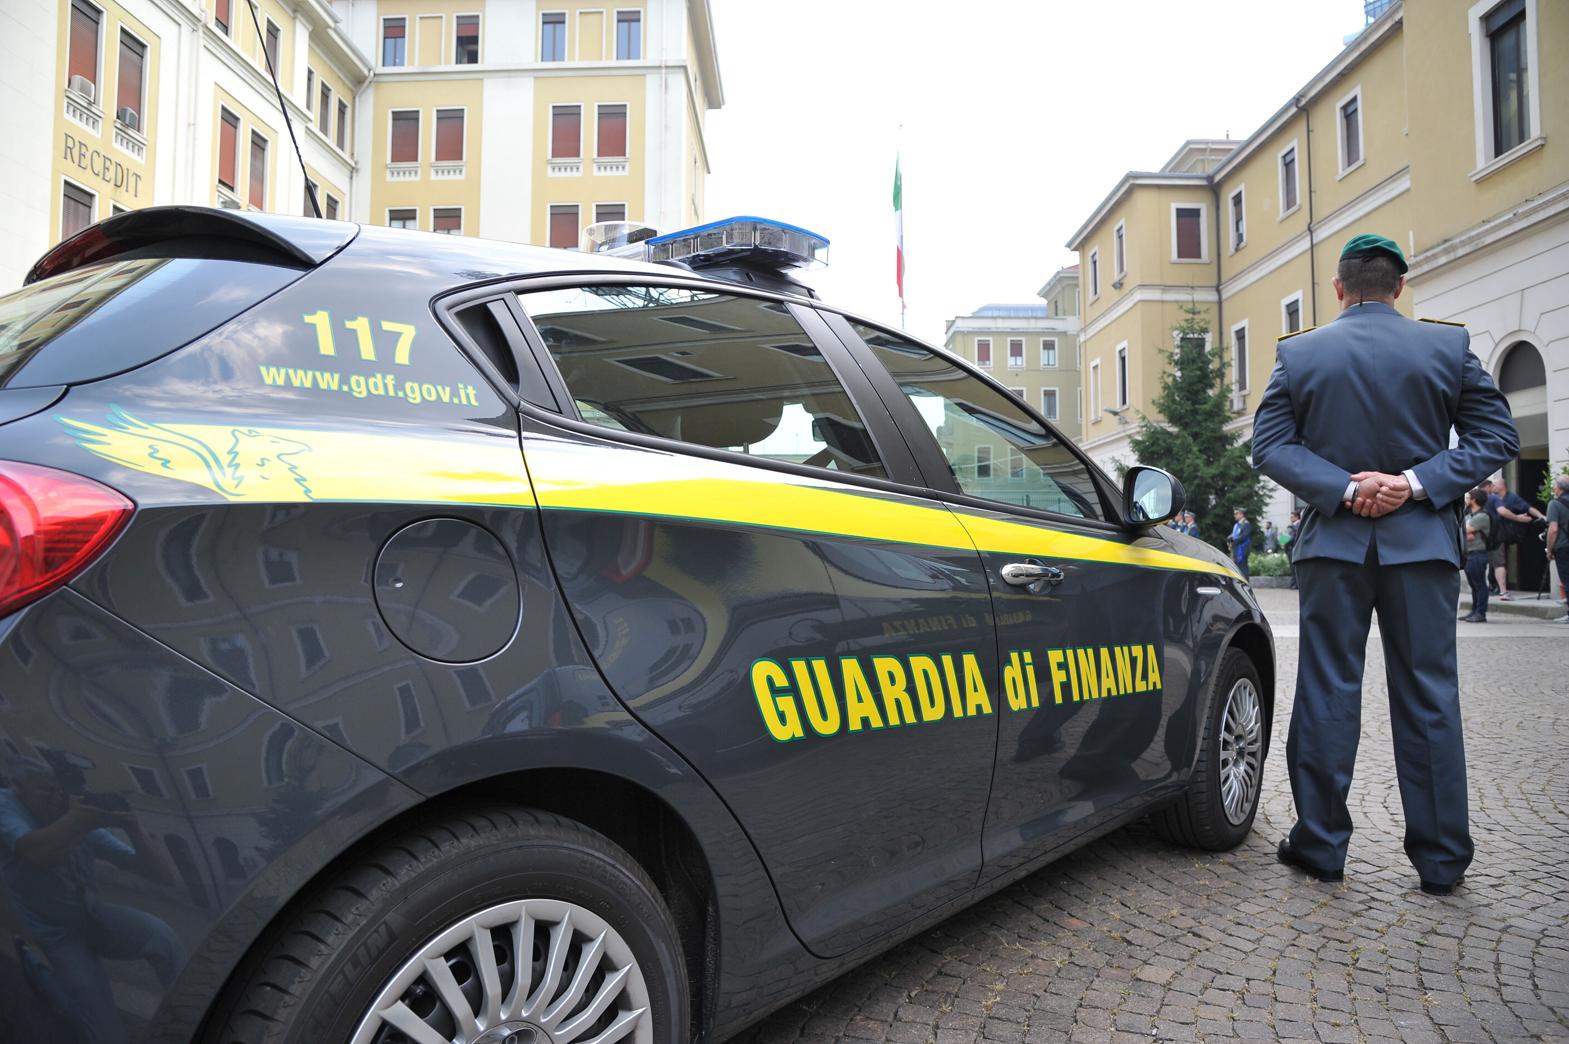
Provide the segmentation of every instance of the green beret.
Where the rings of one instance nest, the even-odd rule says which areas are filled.
[[[1341,260],[1354,258],[1375,256],[1381,254],[1389,256],[1396,262],[1400,274],[1405,274],[1409,267],[1398,244],[1390,238],[1365,232],[1354,237],[1346,243],[1340,256]]]

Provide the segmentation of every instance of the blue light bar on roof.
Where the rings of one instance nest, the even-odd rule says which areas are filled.
[[[782,222],[751,216],[738,216],[652,238],[645,242],[647,261],[679,261],[695,269],[725,265],[737,265],[781,271],[826,266],[829,239],[808,230]]]

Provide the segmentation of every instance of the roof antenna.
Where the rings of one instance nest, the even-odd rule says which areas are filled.
[[[305,180],[306,193],[316,218],[322,218],[322,213],[316,194],[316,189],[305,165],[275,68],[272,63],[272,57],[266,45],[265,37],[260,23],[256,3],[252,0],[247,0],[265,63],[275,89],[281,112]]]

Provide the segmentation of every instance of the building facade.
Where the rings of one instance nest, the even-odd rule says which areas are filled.
[[[324,216],[561,246],[579,246],[581,228],[597,220],[633,219],[670,229],[700,222],[708,161],[703,135],[705,116],[723,100],[707,0],[632,0],[620,7],[510,0],[487,6],[480,0],[300,0],[92,0],[14,0],[0,9],[0,111],[6,112],[7,148],[0,157],[1,288],[14,287],[38,255],[76,231],[123,210],[170,203],[213,205],[291,214]],[[286,105],[302,156],[297,158],[282,114]]]
[[[1156,417],[1152,402],[1186,307],[1200,307],[1209,322],[1211,347],[1226,353],[1236,432],[1247,437],[1282,334],[1332,321],[1339,311],[1331,283],[1343,243],[1357,232],[1375,231],[1399,240],[1412,263],[1407,288],[1396,305],[1407,313],[1465,323],[1473,348],[1510,397],[1522,435],[1522,455],[1507,471],[1516,489],[1535,490],[1548,463],[1569,459],[1569,288],[1569,8],[1539,0],[1437,0],[1417,5],[1393,4],[1245,141],[1191,141],[1157,171],[1128,173],[1072,236],[1083,274],[1084,447],[1104,466],[1133,462],[1124,410]],[[1265,516],[1282,524],[1292,505],[1285,491],[1274,490]]]
[[[987,304],[972,314],[954,318],[946,324],[945,348],[980,367],[1038,410],[1067,437],[1078,440],[1081,429],[1079,378],[1077,355],[1076,277],[1070,267],[1056,274],[1041,292],[1047,304]]]

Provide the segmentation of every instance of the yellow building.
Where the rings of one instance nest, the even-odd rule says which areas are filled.
[[[640,220],[668,230],[699,223],[709,164],[704,136],[705,115],[723,100],[708,0],[631,0],[611,6],[575,0],[535,3],[473,0],[337,0],[352,40],[375,61],[373,77],[358,99],[368,118],[357,128],[359,152],[366,158],[357,175],[351,215],[360,221],[577,248],[583,227],[602,220]]]
[[[1356,232],[1375,231],[1399,240],[1411,261],[1408,289],[1397,304],[1405,312],[1466,323],[1475,351],[1509,395],[1522,433],[1522,457],[1508,469],[1515,488],[1530,492],[1549,462],[1569,462],[1569,250],[1569,23],[1569,7],[1540,0],[1431,0],[1421,4],[1393,4],[1245,141],[1189,141],[1158,171],[1128,173],[1074,234],[1068,245],[1079,253],[1083,283],[1084,447],[1104,466],[1133,462],[1129,441],[1140,414],[1159,419],[1152,405],[1185,306],[1199,306],[1208,318],[1212,345],[1226,353],[1232,384],[1233,429],[1249,437],[1252,416],[1273,367],[1275,342],[1282,333],[1332,321],[1339,311],[1331,283],[1341,247]],[[1276,489],[1265,517],[1282,525],[1291,507],[1289,495]]]
[[[0,111],[6,112],[7,148],[0,153],[1,289],[17,286],[34,259],[60,240],[113,213],[157,204],[194,203],[298,215],[312,215],[311,195],[324,216],[576,248],[582,227],[597,220],[632,219],[671,229],[700,222],[708,162],[703,132],[706,113],[723,103],[708,0],[629,0],[620,6],[471,0],[131,0],[10,0],[0,16]],[[300,145],[296,158],[279,102],[280,92]]]
[[[1040,292],[1045,304],[987,304],[971,314],[947,321],[944,346],[950,351],[976,364],[1042,413],[1066,436],[1077,440],[1081,430],[1078,357],[1077,272],[1071,267],[1057,271]]]

